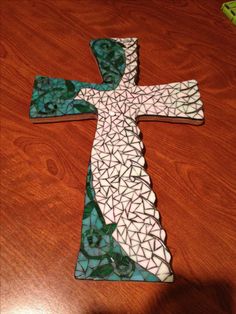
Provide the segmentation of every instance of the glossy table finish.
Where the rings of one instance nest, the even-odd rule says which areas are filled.
[[[235,196],[235,153],[236,59],[235,26],[231,24],[220,10],[221,1],[29,1],[1,1],[3,23],[1,53],[3,63],[1,100],[2,104],[2,184],[1,239],[2,243],[1,260],[1,313],[7,314],[44,313],[70,314],[147,313],[233,313],[233,283],[235,279],[235,233],[234,228]],[[140,48],[139,52],[140,64],[139,85],[163,84],[192,78],[198,80],[202,99],[205,107],[205,125],[200,127],[156,122],[139,122],[146,149],[145,155],[154,190],[158,196],[162,223],[168,235],[167,243],[173,256],[172,266],[176,275],[174,284],[78,281],[72,277],[79,247],[83,209],[86,173],[97,121],[84,121],[34,125],[28,119],[33,80],[36,74],[97,83],[101,81],[97,66],[88,46],[91,37],[139,37]]]

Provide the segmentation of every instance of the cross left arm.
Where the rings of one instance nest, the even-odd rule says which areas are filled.
[[[139,120],[158,120],[170,122],[176,122],[196,124],[200,124],[204,121],[203,104],[200,99],[200,95],[196,80],[190,80],[188,81],[180,82],[168,84],[152,86],[138,86],[134,88],[133,96],[140,105],[137,114]]]

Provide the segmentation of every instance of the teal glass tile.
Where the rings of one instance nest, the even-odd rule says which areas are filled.
[[[100,39],[91,41],[90,46],[95,56],[102,76],[103,82],[102,84],[89,83],[72,80],[68,80],[57,78],[51,78],[44,76],[36,76],[34,83],[30,109],[30,117],[33,121],[34,118],[53,118],[68,115],[93,113],[97,113],[95,106],[83,100],[75,100],[74,98],[81,88],[95,88],[98,90],[113,90],[119,83],[125,68],[125,55],[124,50],[120,44],[111,39]]]
[[[122,280],[137,281],[159,281],[158,278],[150,273],[130,259],[117,242],[112,238],[112,234],[115,229],[115,224],[106,225],[103,218],[100,210],[94,198],[94,193],[92,185],[92,179],[91,168],[89,165],[87,177],[85,201],[85,208],[82,225],[82,238],[80,251],[77,262],[75,272],[75,278],[80,279],[107,280],[124,281]],[[86,207],[89,203],[89,209]]]

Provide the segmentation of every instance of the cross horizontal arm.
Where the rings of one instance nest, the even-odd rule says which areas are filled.
[[[96,117],[97,111],[95,107],[91,104],[83,100],[79,101],[74,99],[74,96],[77,91],[88,86],[98,86],[95,84],[83,83],[78,81],[72,80],[66,80],[59,78],[53,78],[42,76],[36,76],[35,80],[30,109],[30,117],[32,122],[37,123],[72,120],[79,120],[85,117],[89,118]]]
[[[91,48],[97,61],[103,81],[102,84],[89,83],[72,80],[66,80],[58,78],[51,78],[43,76],[36,76],[33,91],[30,109],[30,117],[32,122],[37,123],[61,121],[74,120],[78,120],[96,118],[97,110],[92,104],[83,100],[74,99],[81,89],[86,88],[95,88],[100,91],[111,90],[115,89],[119,83],[125,70],[125,51],[124,47],[114,40],[110,39],[99,39],[91,41]]]
[[[159,120],[175,122],[175,118],[181,122],[186,123],[199,124],[203,122],[204,116],[203,109],[202,111],[203,104],[200,98],[200,94],[198,88],[197,81],[193,80],[187,81],[168,84],[152,86],[138,86],[134,88],[133,95],[135,102],[140,104],[140,106],[137,114],[139,120]]]

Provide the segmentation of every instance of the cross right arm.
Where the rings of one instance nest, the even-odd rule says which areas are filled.
[[[138,112],[138,116],[140,120],[144,119],[158,119],[170,121],[176,118],[182,119],[182,122],[188,122],[197,124],[203,122],[204,114],[202,108],[203,104],[200,99],[200,95],[197,84],[198,83],[194,80],[187,81],[161,85],[151,86],[138,86],[134,88],[133,94],[136,99],[136,102],[140,104]]]

